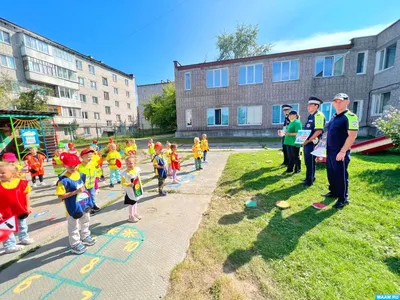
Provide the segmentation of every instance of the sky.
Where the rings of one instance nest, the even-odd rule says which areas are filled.
[[[272,53],[349,43],[350,38],[376,34],[400,18],[400,7],[399,0],[374,1],[366,0],[337,0],[333,3],[326,4],[319,0],[194,0],[152,0],[148,1],[130,0],[70,0],[66,1],[30,0],[19,0],[18,5],[11,1],[2,1],[0,17],[8,20],[80,52],[93,57],[124,72],[135,75],[137,85],[157,83],[163,80],[174,80],[173,60],[177,60],[183,65],[215,60],[218,54],[216,47],[216,36],[224,32],[234,32],[237,24],[245,23],[259,26],[258,44],[273,43]]]

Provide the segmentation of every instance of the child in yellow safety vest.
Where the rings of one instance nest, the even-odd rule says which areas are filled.
[[[57,146],[57,148],[54,154],[54,156],[52,160],[52,164],[54,169],[55,174],[60,178],[65,171],[65,168],[60,158],[61,152],[62,154],[65,150],[64,145],[63,143],[59,143]]]
[[[96,199],[95,185],[96,171],[96,167],[94,163],[93,164],[92,159],[94,152],[95,151],[89,148],[86,148],[82,150],[80,154],[82,162],[81,163],[78,167],[78,172],[85,175],[85,186],[91,197],[94,205],[91,210],[92,215],[100,211],[100,209],[96,204]]]
[[[195,137],[194,140],[194,145],[192,146],[192,150],[195,163],[195,166],[196,170],[200,170],[204,169],[202,167],[201,160],[203,155],[200,144],[200,139],[197,137]]]
[[[97,145],[93,144],[89,147],[89,149],[94,151],[93,154],[91,162],[94,164],[96,172],[95,182],[95,186],[96,195],[99,191],[99,182],[101,177],[103,176],[102,163],[103,158],[100,155],[99,157],[99,152],[96,152],[96,146]]]
[[[200,143],[202,152],[203,152],[203,162],[207,162],[206,161],[207,152],[209,151],[209,147],[208,143],[207,136],[206,134],[202,134],[202,138]]]
[[[110,187],[113,188],[114,186],[114,182],[117,181],[115,182],[119,184],[121,183],[121,179],[120,168],[117,163],[119,161],[120,164],[121,157],[120,153],[117,151],[117,147],[115,144],[111,144],[110,147],[110,151],[107,155],[106,160],[108,162],[108,166],[110,171]]]

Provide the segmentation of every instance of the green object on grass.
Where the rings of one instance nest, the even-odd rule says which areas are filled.
[[[256,207],[257,206],[257,202],[256,201],[248,200],[248,202],[247,200],[245,204],[246,206],[247,207]]]

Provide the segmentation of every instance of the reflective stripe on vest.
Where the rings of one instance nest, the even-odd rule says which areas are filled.
[[[55,166],[54,171],[56,174],[57,175],[59,175],[63,173],[65,169],[64,167],[56,167]],[[63,165],[63,164],[59,157],[58,156],[54,156],[54,160],[57,166],[58,165]]]

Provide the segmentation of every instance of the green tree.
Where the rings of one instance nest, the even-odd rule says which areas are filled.
[[[373,124],[382,132],[387,136],[391,138],[398,149],[399,147],[400,149],[400,110],[396,109],[393,107],[389,107],[384,113],[384,115],[376,120]]]
[[[152,100],[148,103],[144,105],[144,115],[147,120],[154,126],[167,130],[176,130],[177,125],[176,120],[176,100],[175,85],[171,82],[163,91],[162,95],[153,95]]]
[[[10,96],[12,92],[12,82],[8,77],[8,76],[4,74],[0,74],[0,108],[3,109],[9,109],[10,105],[12,101],[11,96]]]
[[[47,96],[51,94],[49,90],[45,89],[33,89],[33,90],[26,92],[21,92],[18,99],[15,102],[17,109],[23,110],[44,111],[48,111],[47,100]]]
[[[217,60],[223,60],[241,58],[254,56],[266,54],[272,50],[272,44],[257,45],[258,32],[259,30],[257,25],[254,26],[245,24],[238,24],[236,28],[236,32],[230,33],[225,32],[218,36],[217,37],[217,47],[219,50],[219,55]]]

